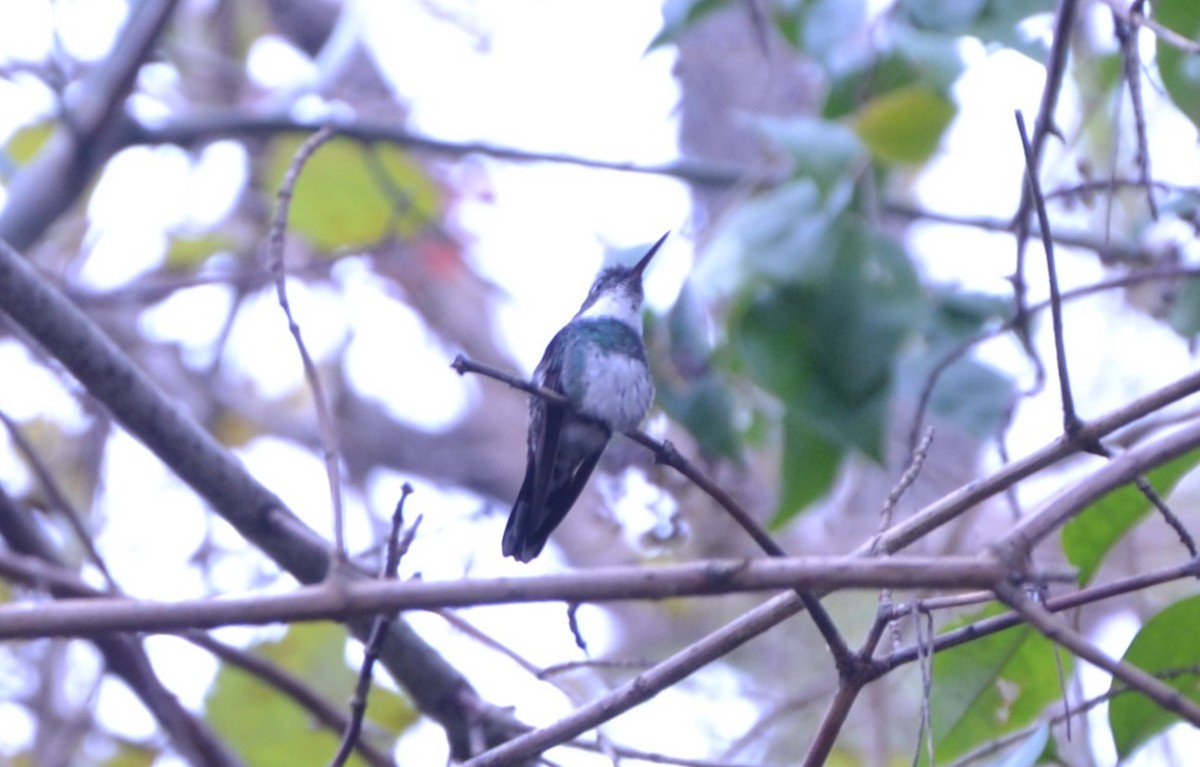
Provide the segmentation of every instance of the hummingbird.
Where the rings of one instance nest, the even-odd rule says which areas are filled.
[[[642,339],[643,272],[670,232],[662,236],[632,267],[614,266],[601,270],[577,314],[554,335],[534,373],[535,384],[564,395],[569,407],[534,395],[530,403],[526,474],[503,534],[502,553],[527,563],[540,554],[551,532],[562,522],[582,491],[614,432],[635,430],[647,414],[655,393]]]

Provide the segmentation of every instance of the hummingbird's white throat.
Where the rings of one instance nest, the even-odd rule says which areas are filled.
[[[642,328],[641,298],[628,290],[612,290],[604,293],[599,296],[589,305],[577,314],[576,319],[592,319],[609,318],[617,320],[634,328],[640,333]]]

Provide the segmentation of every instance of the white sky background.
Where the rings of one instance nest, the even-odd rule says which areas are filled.
[[[344,30],[362,35],[393,84],[411,106],[412,128],[430,136],[621,161],[661,163],[677,156],[672,49],[643,53],[662,23],[657,4],[638,0],[517,1],[447,4],[478,31],[477,35],[428,14],[423,3],[359,0]],[[686,190],[679,183],[655,177],[546,165],[513,165],[486,161],[491,200],[465,203],[458,217],[478,269],[510,296],[499,316],[503,334],[526,369],[532,369],[549,337],[577,309],[607,245],[632,246],[650,242],[669,228],[675,231],[647,279],[651,308],[667,308],[691,263]],[[92,251],[77,279],[99,289],[157,265],[166,242],[160,230],[189,221],[219,220],[245,166],[240,151],[228,144],[212,146],[198,163],[172,148],[134,150],[122,156],[89,206]],[[962,51],[971,67],[955,92],[963,111],[937,159],[913,188],[923,205],[948,213],[1007,217],[1015,205],[1021,167],[1012,111],[1021,107],[1032,122],[1041,88],[1041,68],[1013,54],[992,55],[968,44]],[[147,596],[169,598],[201,587],[182,565],[191,544],[176,531],[199,523],[203,513],[141,447],[126,438],[113,445],[104,506],[113,510],[101,545],[126,554],[118,579]],[[1067,313],[1073,380],[1092,417],[1194,364],[1184,344],[1154,324],[1115,310],[1116,296],[1082,303]],[[605,729],[619,742],[685,755],[705,756],[708,741],[738,737],[755,718],[752,708],[733,710],[728,701],[738,695],[737,679],[718,667],[698,674],[692,686],[709,689],[711,697],[669,690],[649,705],[676,722],[676,742],[620,719]],[[317,353],[339,342],[345,325],[387,327],[387,337],[365,343],[421,350],[431,367],[446,361],[407,310],[385,300],[351,269],[346,283],[358,292],[351,311],[336,296],[294,288],[292,298],[307,340]],[[445,547],[407,564],[431,577],[455,577],[470,559],[473,575],[532,573],[559,566],[553,547],[526,569],[498,557],[502,516],[478,519],[479,501],[418,482],[421,503],[453,510],[457,521],[440,528],[427,520],[427,533],[461,538],[462,560],[447,560]],[[1013,254],[1012,237],[923,224],[913,228],[909,240],[930,279],[1006,295]],[[571,709],[566,699],[448,630],[434,617],[417,615],[415,621],[491,701],[520,703],[516,714],[535,724]],[[284,443],[263,440],[241,453],[251,469],[320,531],[328,527],[322,471],[317,458]],[[233,363],[246,365],[267,392],[292,389],[296,358],[273,298],[267,296],[243,314],[242,326],[270,328],[264,335],[247,331],[229,349]],[[517,606],[468,612],[481,628],[522,648],[535,663],[577,656],[558,606]],[[39,412],[79,417],[73,398],[13,344],[0,344],[0,409],[21,420]],[[124,14],[121,0],[59,0],[54,18],[62,44],[76,56],[104,56]],[[1170,113],[1147,87],[1156,156],[1173,158],[1153,166],[1159,180],[1193,183],[1199,175],[1193,127]],[[52,37],[46,3],[0,6],[0,57],[41,60]],[[454,418],[464,395],[444,396],[450,376],[398,376],[356,364],[355,376],[429,383],[424,391],[393,391],[396,409],[410,402],[445,402],[407,416],[428,425]],[[197,314],[221,315],[226,293],[218,288],[184,292],[152,315],[151,330],[178,339],[194,332]],[[167,680],[188,703],[199,704],[213,663],[169,640],[150,645]],[[322,77],[321,69],[269,39],[254,51],[251,71],[265,82],[303,88]],[[1061,421],[1056,397],[1042,396],[1023,405],[1010,442],[1016,456],[1053,439]],[[0,82],[0,138],[54,104],[43,90]],[[424,726],[400,744],[404,762],[427,763],[445,753],[444,737],[436,727]],[[114,726],[136,733],[151,727],[120,685],[105,684]],[[1092,257],[1059,252],[1065,288],[1097,278]],[[389,508],[399,476],[378,480],[371,499],[349,499],[351,518],[364,518],[363,507]],[[1027,370],[1019,350],[1003,341],[986,348],[985,357],[1011,372]],[[602,611],[583,609],[580,620],[595,648],[603,648],[607,628]],[[117,509],[173,508],[171,519],[122,521]],[[12,709],[0,706],[0,741],[23,730]],[[1034,301],[1043,297],[1039,248],[1029,248]],[[28,480],[8,459],[0,460],[0,481],[15,487]],[[560,755],[563,764],[603,763],[592,758]],[[372,532],[361,522],[350,533],[364,541]],[[1112,380],[1118,359],[1125,378]],[[0,437],[0,456],[11,450]]]

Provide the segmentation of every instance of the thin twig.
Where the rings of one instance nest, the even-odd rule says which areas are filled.
[[[358,742],[371,685],[374,666],[378,658],[381,646],[392,618],[391,614],[381,613],[375,617],[369,638],[364,644],[364,655],[350,707],[350,716],[338,749],[330,763],[330,767],[342,767]],[[421,520],[420,515],[402,538],[405,500],[414,490],[407,482],[402,485],[401,494],[393,513],[386,555],[381,567],[380,579],[395,581],[400,560],[411,544]]]
[[[1150,266],[1156,261],[1148,248],[1134,244],[1115,243],[1106,238],[1101,238],[1082,231],[1066,232],[1058,231],[1053,234],[1054,240],[1059,246],[1077,248],[1095,252],[1103,263],[1126,263]],[[1017,230],[1011,220],[984,216],[965,216],[919,208],[900,203],[889,203],[884,206],[885,213],[909,221],[923,221],[977,229],[988,232],[1011,234]],[[1019,317],[1014,315],[1008,319],[1012,327],[1020,327]]]
[[[880,515],[880,523],[878,532],[882,533],[891,527],[895,506],[903,494],[917,478],[928,456],[928,452],[933,440],[934,432],[933,428],[927,428],[922,438],[910,455],[907,467],[902,475],[885,499]]]
[[[289,212],[296,185],[304,165],[317,150],[336,135],[335,127],[327,125],[308,138],[297,150],[290,163],[277,195],[276,210],[270,225],[267,246],[268,265],[275,281],[278,302],[285,315],[302,363],[304,375],[312,392],[319,429],[333,515],[334,555],[338,562],[346,562],[347,555],[344,537],[344,518],[337,433],[319,374],[303,340],[300,327],[293,316],[287,294],[284,249]],[[336,562],[331,572],[337,569]]]
[[[341,136],[364,143],[385,142],[408,148],[453,157],[480,155],[517,162],[545,162],[632,173],[667,176],[699,185],[724,188],[744,183],[750,178],[763,177],[764,183],[770,183],[783,175],[736,165],[684,160],[652,165],[627,162],[617,162],[562,153],[532,151],[483,142],[458,142],[421,135],[396,124],[361,120],[338,122],[336,128]],[[310,133],[321,128],[321,123],[299,120],[287,115],[263,116],[247,114],[245,110],[209,110],[152,126],[134,125],[121,137],[125,145],[142,144],[178,144],[187,146],[223,137],[239,139],[268,137],[288,133]]]
[[[1153,18],[1145,15],[1139,4],[1133,8],[1126,8],[1121,0],[1108,0],[1107,3],[1115,14],[1125,19],[1133,27],[1145,27],[1158,37],[1159,42],[1167,44],[1191,55],[1200,55],[1200,42],[1189,38],[1162,24]]]
[[[1134,118],[1135,134],[1137,145],[1135,156],[1135,162],[1138,168],[1140,179],[1145,186],[1148,206],[1152,219],[1158,221],[1159,214],[1151,182],[1150,161],[1144,105],[1141,86],[1141,61],[1139,56],[1137,29],[1118,13],[1114,12],[1113,17],[1115,34],[1119,43],[1122,60],[1123,77],[1127,85]]]
[[[786,553],[749,512],[705,474],[684,458],[670,441],[659,442],[638,429],[624,434],[653,452],[657,462],[675,469],[717,502],[759,546],[769,557],[787,557]],[[817,596],[802,589],[797,592],[833,655],[840,675],[853,676],[856,659]],[[560,393],[539,386],[492,366],[469,359],[459,354],[450,366],[459,374],[478,373],[502,382],[530,394],[566,407],[573,407]]]
[[[264,684],[285,695],[309,714],[314,721],[335,732],[345,731],[350,718],[337,707],[324,698],[304,680],[269,660],[251,652],[221,643],[205,632],[193,631],[182,634],[183,639],[210,652],[223,661],[253,676]],[[393,761],[390,755],[360,737],[355,744],[356,754],[373,767],[391,767]]]
[[[115,592],[119,591],[118,587],[99,552],[96,548],[92,534],[87,530],[82,517],[79,512],[61,489],[56,479],[35,448],[25,436],[19,425],[4,412],[0,410],[0,420],[4,425],[17,449],[25,458],[37,479],[51,507],[63,515],[77,540],[104,578],[111,591]]]
[[[537,673],[538,678],[544,680],[552,677],[582,669],[604,669],[643,670],[650,667],[654,664],[647,660],[586,659],[582,660],[565,662],[545,667]]]
[[[917,609],[913,614],[915,633],[914,641],[918,651],[918,662],[922,683],[922,694],[921,717],[918,739],[914,752],[913,767],[919,764],[921,747],[924,743],[929,765],[935,765],[932,726],[932,713],[933,679],[932,664],[933,652],[932,643],[935,636],[932,613]]]
[[[1175,713],[1195,726],[1200,726],[1200,705],[1188,698],[1179,691],[1136,666],[1111,658],[1080,634],[1055,618],[1045,607],[1028,598],[1023,589],[1003,582],[996,587],[997,596],[1018,613],[1029,624],[1053,642],[1061,645],[1079,657],[1100,668],[1149,698],[1165,710]]]
[[[933,393],[943,374],[953,363],[966,356],[971,349],[1012,330],[1014,321],[1010,319],[996,327],[987,329],[962,342],[944,354],[931,369],[921,389],[908,437],[909,454],[915,450],[932,398]],[[1125,288],[1156,280],[1186,279],[1200,277],[1200,268],[1177,265],[1140,270],[1062,292],[1061,300],[1066,302],[1108,290]],[[1029,307],[1030,315],[1044,310],[1052,304],[1047,300]]]
[[[589,656],[588,646],[586,641],[583,636],[578,623],[578,610],[582,603],[575,601],[567,604],[567,614],[568,626],[577,647],[583,652],[585,656]]]
[[[1059,133],[1055,124],[1055,113],[1062,86],[1077,9],[1077,0],[1061,0],[1058,6],[1046,68],[1046,76],[1032,137],[1029,143],[1029,155],[1025,165],[1035,173],[1040,168],[1045,142],[1049,135]],[[1028,351],[1038,374],[1038,382],[1042,380],[1043,371],[1040,359],[1033,353],[1028,324],[1027,291],[1025,276],[1025,250],[1029,227],[1029,213],[1033,202],[1031,185],[1022,184],[1020,201],[1014,219],[1017,243],[1016,266],[1012,278],[1015,308],[1013,319],[1014,330]]]
[[[1133,576],[1050,599],[1045,604],[1046,610],[1055,613],[1078,608],[1142,590],[1171,581],[1200,576],[1200,559],[1194,559],[1188,562]],[[960,645],[1016,626],[1021,623],[1021,617],[1015,611],[999,615],[991,616],[935,637],[934,652],[941,652]],[[905,647],[875,661],[874,673],[879,677],[899,666],[918,660],[920,651],[917,647]]]
[[[1198,553],[1195,541],[1186,527],[1176,514],[1172,511],[1166,502],[1155,489],[1146,476],[1140,475],[1134,479],[1137,487],[1178,536],[1181,542],[1192,557],[1196,557]]]
[[[1030,196],[1039,222],[1047,265],[1050,294],[1050,306],[1063,413],[1064,431],[1070,436],[1076,436],[1082,423],[1076,412],[1068,372],[1063,331],[1062,300],[1059,287],[1049,220],[1037,173],[1037,158],[1031,145],[1022,113],[1018,110],[1015,116],[1026,164],[1026,180]]]
[[[1113,176],[1107,179],[1082,181],[1044,192],[1044,196],[1047,201],[1058,199],[1085,198],[1096,192],[1108,192],[1123,188],[1146,189],[1175,193],[1197,194],[1200,188],[1194,185],[1183,185],[1146,178],[1128,179]]]

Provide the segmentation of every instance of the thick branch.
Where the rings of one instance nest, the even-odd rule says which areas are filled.
[[[45,147],[12,181],[4,207],[0,212],[0,238],[20,250],[32,244],[58,216],[74,203],[87,188],[90,177],[119,147],[120,137],[133,122],[124,111],[125,100],[140,68],[158,39],[176,4],[176,0],[146,0],[135,5],[111,55],[85,79],[76,92],[80,96]]]
[[[1025,559],[1034,545],[1100,498],[1115,489],[1131,482],[1144,473],[1200,446],[1200,421],[1196,421],[1155,441],[1132,449],[1114,458],[1088,477],[1076,483],[1041,509],[1026,517],[991,548],[1007,561],[1013,562]]]
[[[751,174],[745,167],[683,160],[653,165],[611,161],[561,153],[529,151],[481,142],[455,142],[417,134],[396,124],[354,120],[336,123],[338,135],[366,143],[382,142],[453,157],[460,157],[477,154],[518,162],[548,162],[592,168],[672,177],[695,184],[726,187],[744,183]],[[326,122],[298,120],[286,115],[258,116],[247,114],[242,109],[194,114],[155,126],[135,126],[124,137],[126,144],[176,144],[187,146],[223,139],[268,138],[275,135],[293,133],[311,134],[325,126]]]
[[[711,560],[655,567],[635,566],[609,567],[527,578],[465,579],[444,582],[379,580],[303,587],[287,593],[160,603],[122,598],[73,599],[40,606],[35,612],[22,605],[0,607],[0,639],[58,636],[84,636],[113,631],[163,632],[235,624],[256,624],[327,619],[337,620],[397,611],[545,601],[590,602],[724,594],[803,587],[827,591],[850,588],[988,589],[1012,576],[1005,564],[989,558],[963,557],[865,559],[838,557],[807,557],[752,560]],[[1056,579],[1071,578],[1069,572],[1048,575]],[[0,560],[0,574],[10,566],[6,560]]]
[[[1048,638],[1066,648],[1079,657],[1108,672],[1131,688],[1145,695],[1164,709],[1175,713],[1195,726],[1200,726],[1200,706],[1173,687],[1136,666],[1111,658],[1077,632],[1058,620],[1041,605],[1029,599],[1020,588],[1002,584],[997,590],[997,595],[1024,618],[1031,625]]]
[[[971,483],[943,497],[916,514],[856,549],[857,554],[877,551],[891,553],[901,550],[979,503],[1024,479],[1079,451],[1079,445],[1094,442],[1120,428],[1200,391],[1200,370],[1143,396],[1112,412],[1081,425],[1074,439],[1064,436],[1023,458],[1008,464],[994,474]]]
[[[40,276],[16,251],[0,240],[0,308],[56,357],[118,420],[240,532],[297,579],[310,584],[324,580],[329,568],[330,552],[326,542],[294,516],[277,497],[247,472],[241,464],[162,392],[87,316]],[[401,620],[391,625],[380,658],[421,709],[445,726],[456,758],[469,754],[471,723],[464,703],[475,694],[466,680]],[[370,620],[352,622],[351,628],[362,637],[370,629]],[[342,569],[350,577],[362,576],[349,568]]]

